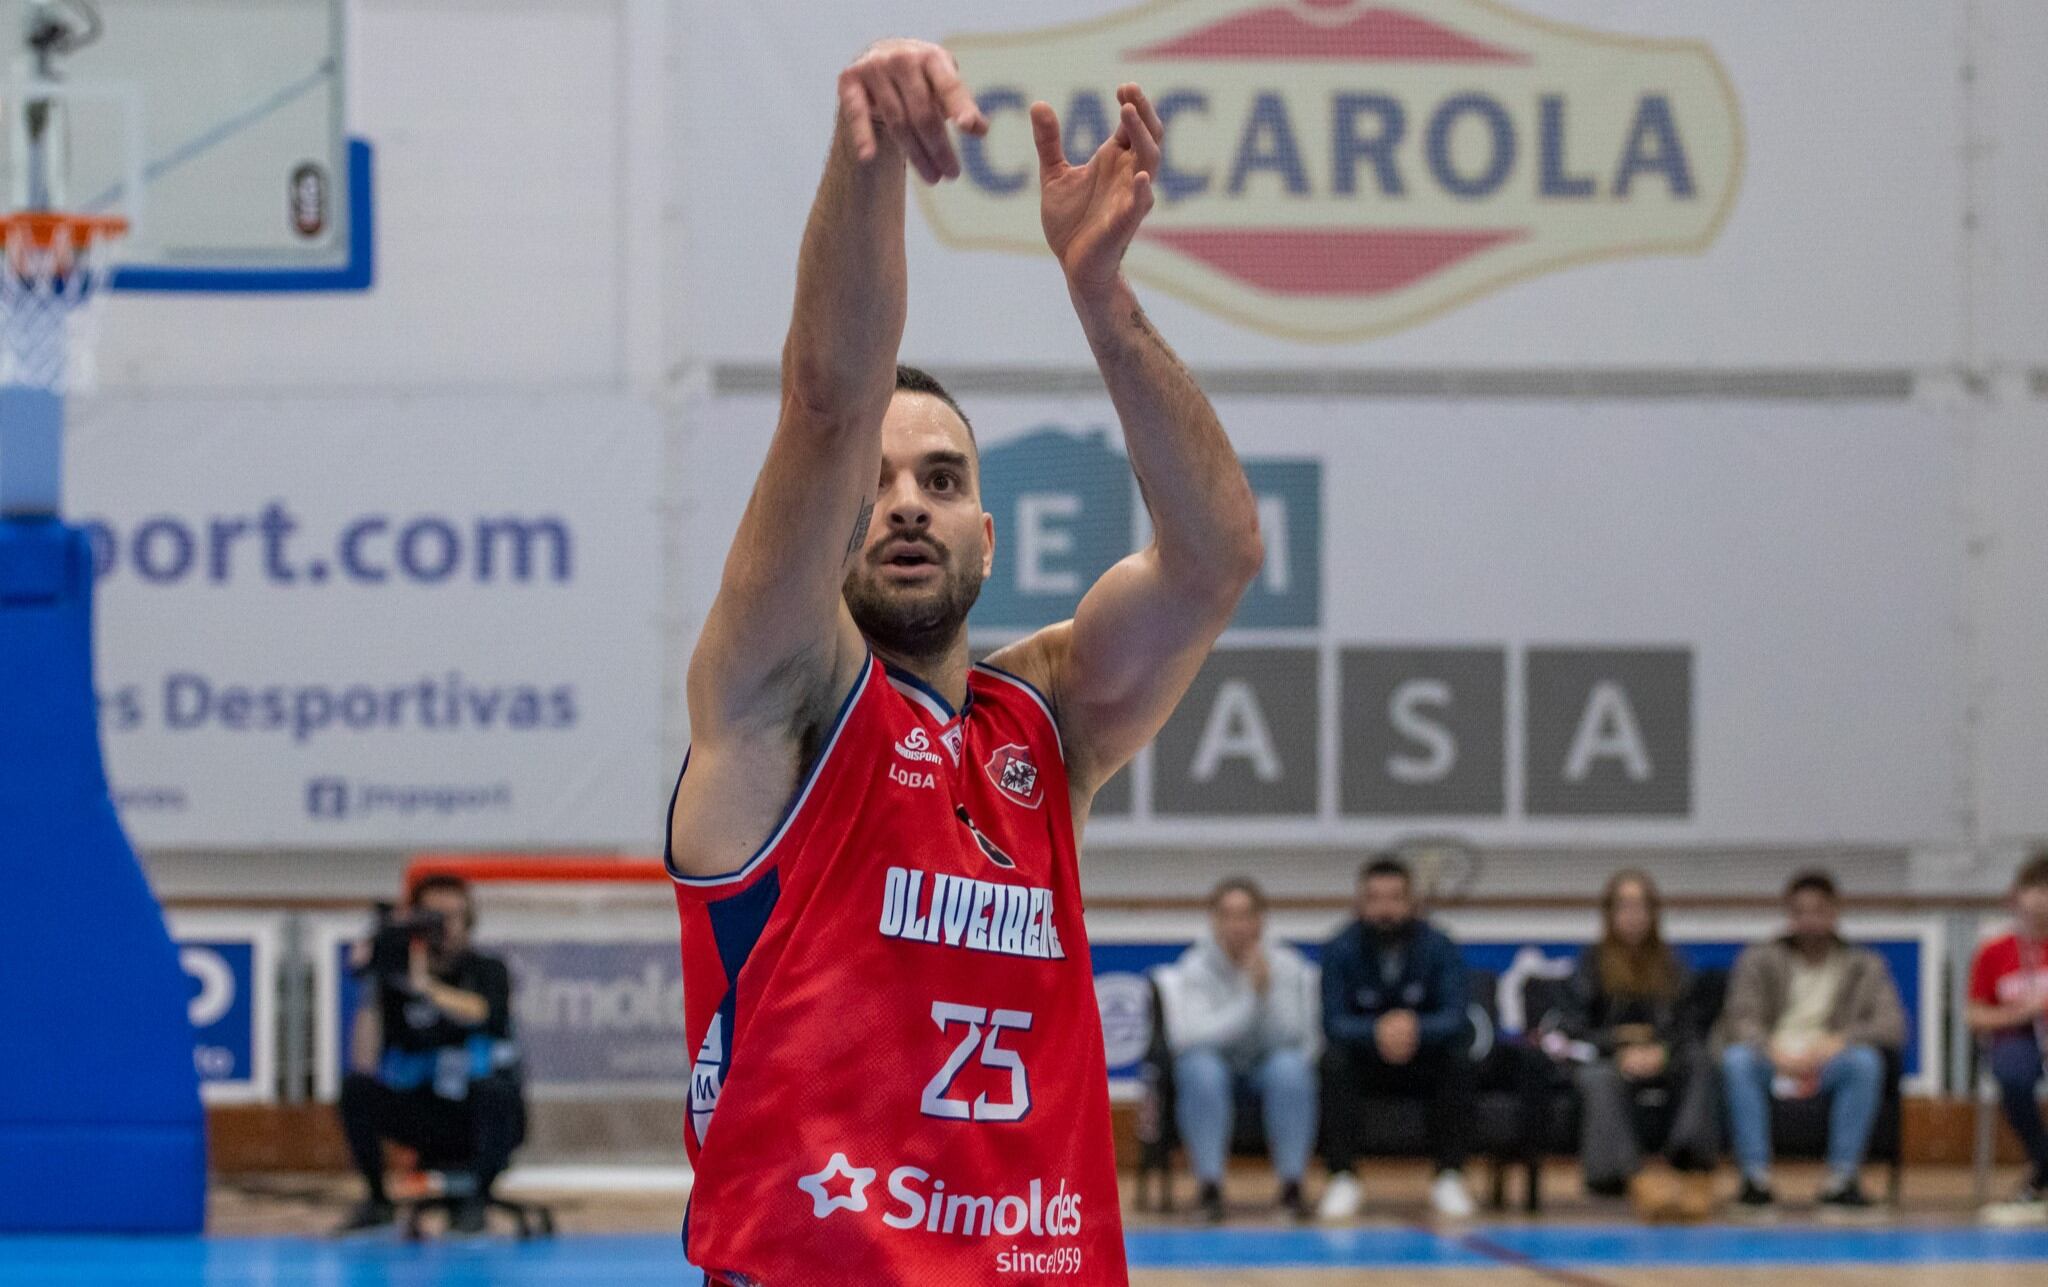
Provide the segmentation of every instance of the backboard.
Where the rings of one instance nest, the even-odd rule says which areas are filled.
[[[360,290],[371,284],[371,202],[368,146],[348,136],[345,63],[347,0],[0,0],[0,109],[10,122],[0,141],[0,171],[10,207],[23,203],[26,150],[17,120],[40,88],[26,34],[31,17],[61,23],[84,37],[77,48],[51,56],[66,126],[57,164],[62,182],[57,203],[80,211],[126,214],[132,225],[113,284],[118,289],[197,291]]]

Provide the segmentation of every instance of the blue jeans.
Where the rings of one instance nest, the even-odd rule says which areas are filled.
[[[1317,1113],[1317,1085],[1313,1066],[1303,1051],[1295,1049],[1272,1050],[1249,1074],[1237,1074],[1216,1050],[1194,1049],[1175,1057],[1176,1122],[1198,1179],[1208,1183],[1221,1183],[1232,1133],[1235,1101],[1241,1088],[1260,1099],[1270,1153],[1276,1173],[1284,1183],[1301,1180],[1315,1133]]]
[[[2043,1050],[2031,1030],[2020,1034],[2002,1033],[1994,1039],[1988,1052],[1988,1067],[1999,1089],[2006,1119],[2023,1145],[2033,1169],[2036,1184],[2048,1179],[2048,1130],[2044,1128],[2036,1091],[2043,1074]]]
[[[1882,1097],[1885,1062],[1881,1052],[1869,1045],[1850,1045],[1822,1067],[1820,1092],[1831,1097],[1826,1161],[1832,1177],[1852,1177],[1862,1165]],[[1752,1045],[1731,1045],[1722,1056],[1723,1080],[1736,1159],[1743,1176],[1756,1179],[1768,1174],[1771,1157],[1771,1083],[1775,1073],[1765,1050]]]

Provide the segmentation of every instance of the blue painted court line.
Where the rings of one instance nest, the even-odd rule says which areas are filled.
[[[1127,1235],[1132,1267],[1193,1269],[1481,1267],[1502,1264],[1502,1249],[1552,1271],[1622,1267],[1970,1264],[2048,1261],[2048,1230],[1753,1228],[1635,1229],[1587,1226],[1477,1228],[1469,1245],[1459,1235],[1412,1229],[1277,1230],[1273,1229],[1138,1230]],[[566,1283],[610,1287],[700,1287],[701,1277],[682,1263],[679,1241],[671,1235],[569,1235],[527,1245],[501,1239],[410,1245],[390,1240],[333,1241],[314,1238],[100,1238],[0,1237],[0,1287],[466,1287],[554,1287]]]
[[[1658,1229],[1605,1226],[1543,1226],[1484,1229],[1484,1240],[1550,1267],[1681,1266],[1960,1264],[2048,1261],[2048,1229],[1912,1228],[1780,1228],[1733,1226]]]
[[[1126,1235],[1128,1261],[1133,1268],[1233,1268],[1426,1267],[1481,1266],[1499,1263],[1497,1259],[1421,1229],[1354,1228],[1322,1230],[1212,1229],[1153,1229],[1129,1231]]]

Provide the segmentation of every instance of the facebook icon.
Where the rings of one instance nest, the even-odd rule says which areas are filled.
[[[339,819],[345,815],[347,803],[347,782],[338,778],[315,778],[308,781],[306,787],[306,806],[308,814],[315,818],[330,818]]]

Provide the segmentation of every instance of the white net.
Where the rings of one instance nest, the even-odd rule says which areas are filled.
[[[97,338],[97,317],[113,266],[112,248],[126,227],[119,219],[23,212],[0,219],[0,243],[5,249],[4,269],[0,269],[0,386],[26,387],[60,394],[89,388],[94,374],[92,358]]]

